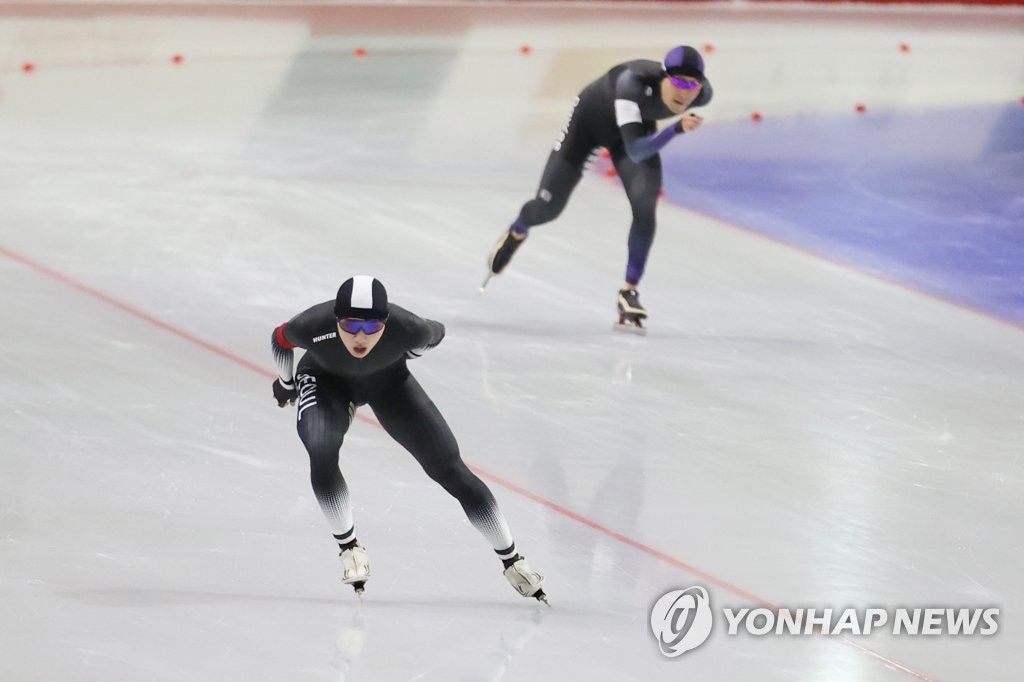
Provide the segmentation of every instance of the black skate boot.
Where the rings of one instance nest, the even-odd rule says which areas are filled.
[[[618,302],[619,321],[614,328],[620,331],[624,331],[642,335],[646,335],[646,329],[643,325],[643,321],[647,316],[647,311],[639,301],[638,292],[634,289],[623,289],[619,291]]]
[[[498,240],[488,258],[488,265],[489,271],[483,283],[480,288],[481,293],[486,286],[490,278],[494,275],[500,274],[510,262],[515,252],[525,240],[525,235],[521,238],[517,238],[511,228]]]

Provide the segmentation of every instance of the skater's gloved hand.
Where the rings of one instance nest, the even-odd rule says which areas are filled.
[[[294,405],[297,395],[297,391],[293,382],[286,383],[279,378],[273,382],[273,393],[274,397],[278,402],[279,407],[284,407],[287,405]]]
[[[695,113],[687,113],[678,121],[679,131],[687,133],[695,130],[700,127],[703,122],[703,117]]]

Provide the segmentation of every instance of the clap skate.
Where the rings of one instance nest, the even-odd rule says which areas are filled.
[[[343,550],[340,555],[343,563],[343,583],[352,585],[357,595],[362,598],[365,585],[370,576],[370,569],[367,552],[361,545],[356,545],[351,548]]]
[[[526,562],[525,557],[521,557],[504,571],[505,576],[514,589],[525,597],[532,597],[550,607],[547,596],[541,587],[544,580],[543,575],[531,569]]]
[[[619,291],[617,308],[619,313],[619,322],[613,326],[615,330],[641,335],[646,335],[647,331],[642,322],[647,316],[647,312],[639,301],[638,292],[634,289],[623,289]]]
[[[488,258],[488,265],[489,271],[479,289],[482,294],[491,277],[501,273],[511,260],[515,252],[525,240],[526,234],[518,239],[511,228],[506,231],[495,245]]]

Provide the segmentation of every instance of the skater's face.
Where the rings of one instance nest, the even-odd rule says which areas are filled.
[[[665,76],[661,82],[661,97],[667,108],[675,114],[681,114],[694,102],[701,92],[701,84],[698,79],[687,76]]]
[[[359,318],[342,318],[337,320],[337,325],[339,337],[351,355],[357,358],[362,358],[368,355],[380,340],[384,332],[385,322],[381,320],[366,320]]]

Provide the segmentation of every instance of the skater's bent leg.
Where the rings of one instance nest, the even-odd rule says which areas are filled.
[[[582,177],[582,164],[569,162],[560,152],[552,152],[547,161],[536,196],[523,205],[517,218],[512,225],[512,231],[518,235],[525,236],[530,227],[549,222],[557,218],[564,209],[573,191]]]
[[[491,275],[500,274],[507,267],[515,252],[526,238],[531,227],[552,221],[563,211],[574,189],[582,177],[582,170],[595,145],[585,127],[578,123],[575,113],[547,160],[536,195],[522,206],[516,219],[495,245],[488,259]]]
[[[635,287],[643,275],[656,230],[656,209],[662,183],[662,174],[660,157],[656,155],[640,163],[633,162],[624,156],[615,158],[615,163],[631,206],[633,219],[628,238],[628,257],[625,280],[628,287]]]
[[[583,169],[598,143],[594,136],[592,119],[586,115],[589,105],[583,101],[584,93],[576,99],[568,122],[562,131],[547,160],[535,198],[523,205],[518,216],[511,229],[512,233],[524,237],[530,227],[552,221],[560,215],[581,178]]]
[[[457,442],[446,421],[414,377],[409,375],[402,384],[376,397],[369,403],[382,426],[395,440],[410,452],[428,475],[459,501],[469,521],[485,538],[503,560],[516,557],[516,549],[507,523],[491,491],[483,481],[469,470],[460,455]]]
[[[338,544],[343,549],[349,548],[356,542],[348,488],[339,466],[339,451],[351,421],[353,410],[347,397],[334,391],[329,383],[310,375],[300,374],[297,380],[299,389],[297,428],[298,434],[308,453],[310,464],[310,478],[314,494]]]
[[[503,234],[493,249],[488,259],[488,266],[493,274],[500,274],[507,267],[515,252],[526,238],[530,227],[554,220],[564,208],[573,189],[581,177],[580,166],[571,164],[558,152],[552,152],[548,160],[537,195],[521,207],[520,213],[507,232]]]

